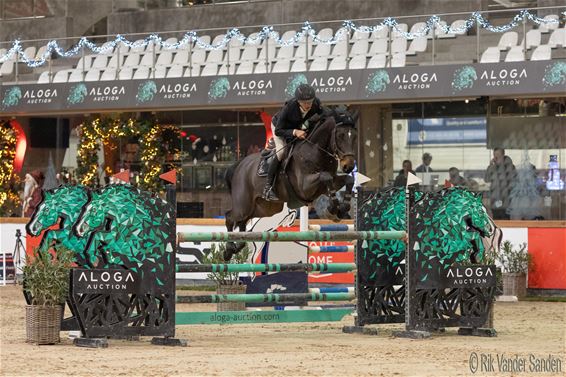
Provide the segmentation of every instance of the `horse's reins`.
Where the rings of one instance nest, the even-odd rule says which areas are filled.
[[[317,148],[325,153],[331,157],[332,157],[338,160],[343,158],[347,156],[354,156],[354,154],[352,153],[345,153],[339,149],[336,140],[335,134],[336,128],[335,128],[332,133],[331,138],[331,144],[332,148],[337,152],[333,153],[332,153],[326,149],[314,143],[307,138],[303,140],[313,145],[317,147]],[[337,127],[340,125],[338,124],[335,126]],[[297,139],[296,137],[294,141]]]

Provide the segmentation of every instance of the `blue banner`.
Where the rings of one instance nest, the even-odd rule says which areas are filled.
[[[485,117],[467,117],[465,118],[441,118],[409,119],[407,143],[409,145],[453,144],[472,143],[486,144],[486,124],[487,122]]]

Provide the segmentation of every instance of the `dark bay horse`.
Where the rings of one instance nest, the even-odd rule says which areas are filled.
[[[353,116],[346,112],[334,112],[321,119],[304,140],[294,139],[291,154],[286,164],[282,162],[282,167],[275,183],[275,189],[280,201],[267,201],[262,198],[266,177],[257,176],[258,166],[262,157],[258,153],[247,156],[229,168],[226,177],[232,200],[232,208],[226,212],[226,226],[228,231],[233,231],[236,227],[245,232],[247,222],[254,217],[269,217],[281,211],[286,201],[291,209],[312,203],[323,194],[330,196],[329,212],[336,222],[345,216],[350,209],[350,201],[354,180],[350,173],[354,169],[357,134],[355,126],[357,116]],[[245,243],[228,243],[224,257],[228,260],[243,247]],[[338,201],[335,192],[346,185],[346,194],[342,203]],[[337,174],[338,165],[344,174]]]

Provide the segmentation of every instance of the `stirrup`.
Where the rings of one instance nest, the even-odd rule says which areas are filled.
[[[263,199],[267,200],[268,201],[278,201],[279,199],[275,193],[272,186],[267,186],[264,191],[263,195]]]

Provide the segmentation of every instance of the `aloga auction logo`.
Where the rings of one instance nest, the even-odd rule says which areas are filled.
[[[466,66],[459,68],[454,72],[454,76],[451,85],[454,93],[466,89],[471,89],[478,77],[475,68],[471,66]]]
[[[388,73],[385,69],[381,69],[376,71],[369,75],[368,81],[365,86],[366,96],[373,95],[382,92],[386,90],[388,84],[390,84],[390,78]]]
[[[287,98],[291,98],[295,96],[295,91],[299,85],[308,83],[308,81],[305,75],[303,74],[295,74],[289,77],[288,77],[285,89],[285,94]]]
[[[2,102],[3,108],[6,108],[18,105],[19,102],[22,97],[22,93],[20,88],[19,86],[16,86],[12,87],[6,91]]]
[[[157,87],[154,81],[153,80],[149,80],[139,84],[138,89],[136,96],[137,103],[143,103],[151,101],[154,97],[157,92]]]
[[[216,100],[220,98],[225,98],[230,90],[230,83],[227,77],[221,77],[217,79],[214,79],[211,83],[209,88],[208,95],[209,102]]]
[[[87,88],[85,84],[81,83],[71,87],[69,94],[67,98],[67,103],[71,105],[80,104],[78,103],[83,103],[88,93]]]
[[[555,62],[550,64],[546,66],[544,76],[542,80],[544,85],[545,89],[558,85],[566,85],[566,62],[559,61],[561,62]]]

